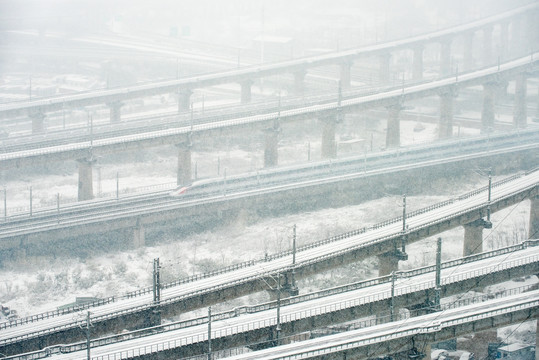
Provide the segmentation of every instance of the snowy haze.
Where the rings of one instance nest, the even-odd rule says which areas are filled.
[[[354,47],[431,31],[470,21],[525,4],[531,1],[489,0],[371,0],[194,0],[154,1],[0,0],[0,31],[27,31],[38,36],[57,34],[67,37],[108,36],[160,39],[180,39],[231,49],[251,49],[256,38],[271,39],[293,39],[294,56],[302,56],[316,50],[325,51]],[[18,311],[21,316],[42,312],[74,301],[77,296],[109,297],[151,285],[152,260],[160,257],[164,282],[273,253],[290,248],[292,225],[297,224],[298,246],[401,215],[401,196],[388,195],[380,199],[338,209],[325,209],[269,219],[256,218],[247,213],[232,224],[189,234],[169,232],[142,248],[117,251],[106,251],[88,246],[61,258],[50,254],[24,259],[8,259],[0,263],[0,303]],[[120,175],[120,188],[126,192],[131,189],[158,184],[171,184],[176,181],[177,149],[172,147],[149,149],[100,160],[94,169],[94,194],[109,193],[116,189],[116,174]],[[77,198],[77,163],[69,162],[51,165],[45,171],[26,169],[1,172],[0,185],[7,189],[7,202],[11,212],[28,207],[28,189],[32,186],[34,206],[49,205],[60,195],[63,202]],[[263,166],[263,148],[260,142],[246,145],[222,139],[219,145],[195,149],[192,155],[200,177],[216,177],[217,162],[231,174],[255,171]],[[528,237],[529,201],[524,202],[493,215],[494,229],[484,230],[484,251],[517,243]],[[3,53],[0,47],[0,86],[11,84],[26,86],[31,75],[34,83],[55,84],[64,73],[37,60],[19,63],[17,50]],[[422,196],[408,196],[407,201],[410,210],[424,207],[487,184],[486,169],[476,171],[433,183]],[[302,281],[299,285],[301,293],[378,276],[377,260],[373,258]],[[307,162],[307,147],[313,161],[321,159],[319,131],[303,130],[299,133],[284,133],[279,145],[279,163],[283,165]],[[384,114],[366,131],[352,120],[345,120],[337,136],[337,141],[351,138],[361,140],[361,148],[350,151],[348,155],[363,154],[372,138],[375,151],[384,146],[386,119]],[[419,121],[401,121],[401,145],[436,141],[437,129],[436,124],[422,123],[423,131],[413,131]],[[409,260],[399,265],[406,269],[434,263],[434,237],[408,246]],[[78,91],[104,87],[107,80],[96,69],[108,58],[85,65],[86,71],[76,72],[76,67],[69,67],[72,79],[80,79]],[[462,256],[463,228],[443,232],[443,261]],[[163,111],[164,106],[176,107],[175,98],[164,96],[144,100],[144,106],[127,103],[122,112]],[[227,93],[237,100],[237,88],[220,87],[205,90],[206,106],[230,102],[220,97]],[[437,116],[438,98],[429,103],[408,104],[410,113]],[[269,299],[266,293],[262,293],[221,304],[222,308]],[[268,85],[263,89],[255,83],[252,96],[264,97],[278,90]],[[152,79],[152,73],[130,75],[126,83]],[[497,120],[511,122],[512,114],[511,109],[496,113]],[[460,111],[458,116],[480,119],[480,105],[476,111]],[[460,136],[476,135],[480,130],[462,127],[459,131]],[[194,94],[195,108],[201,108],[200,94]],[[180,51],[202,52],[194,46]],[[173,70],[161,76],[174,76]],[[176,58],[169,61],[175,66]],[[0,33],[0,46],[4,45]]]

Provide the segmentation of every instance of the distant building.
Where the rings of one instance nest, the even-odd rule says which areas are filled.
[[[517,344],[511,344],[505,346],[499,347],[497,353],[496,358],[500,359],[511,360],[535,360],[535,346],[531,345]]]

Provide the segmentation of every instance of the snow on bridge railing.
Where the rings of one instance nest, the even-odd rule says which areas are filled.
[[[145,355],[159,352],[183,346],[205,342],[209,339],[207,333],[197,334],[198,335],[189,336],[160,343],[100,356],[97,358],[105,360],[116,359],[126,354]],[[333,304],[325,305],[321,307],[298,311],[290,314],[281,315],[280,324],[296,321],[302,319],[333,313],[365,303],[360,299],[354,299]],[[211,333],[212,339],[216,339],[256,330],[275,326],[277,322],[276,318],[260,320],[247,323],[231,326],[224,329],[216,329]],[[444,304],[439,309],[444,310],[466,306],[472,304],[481,303],[496,298],[502,298],[508,296],[522,293],[533,287],[533,285],[527,285],[512,289],[503,290],[494,294],[476,296],[471,298],[461,299],[449,304]],[[389,316],[382,317],[372,320],[367,320],[355,325],[356,329],[375,325],[383,322],[387,322]],[[426,327],[421,327],[421,332],[430,332],[440,330],[440,323],[434,323]],[[411,314],[405,314],[396,321],[409,318]],[[85,349],[85,343],[80,343],[82,349]],[[376,295],[370,295],[369,298],[376,298]],[[219,320],[219,316],[216,316],[215,320]],[[472,315],[463,315],[469,317]]]

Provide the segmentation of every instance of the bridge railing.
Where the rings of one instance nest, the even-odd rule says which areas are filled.
[[[92,346],[102,345],[124,339],[145,336],[148,332],[155,333],[202,324],[208,321],[206,316],[201,318],[194,319],[125,334],[95,340]],[[484,268],[480,270],[473,270],[466,273],[444,278],[443,285],[458,281],[462,281],[474,277],[478,277],[530,263],[539,261],[539,255],[533,255],[523,259],[513,260],[494,267],[497,269]],[[324,290],[317,293],[300,296],[282,300],[282,306],[321,297],[374,285],[390,281],[391,275],[380,278],[343,286],[339,288]],[[471,256],[458,261],[452,261],[442,264],[443,268],[473,261],[484,258],[522,249],[531,246],[539,245],[539,240],[531,240],[518,245],[492,251],[488,253]],[[212,320],[222,320],[237,316],[243,313],[250,313],[276,308],[276,302],[247,307],[237,308],[231,311],[213,315]],[[344,307],[355,306],[359,304],[387,299],[390,294],[386,291],[376,294],[368,295],[356,300],[360,302],[346,302]],[[400,295],[412,291],[416,291],[434,287],[434,280],[401,288],[396,288],[395,295]],[[407,277],[433,271],[432,266],[403,273],[403,277]],[[83,349],[87,344],[64,345],[62,352],[69,352]],[[123,310],[122,314],[153,307],[153,304],[146,304],[133,309]],[[28,335],[36,336],[40,334],[67,327],[63,325],[55,328],[36,332]],[[169,303],[188,296],[184,295],[179,297],[168,299],[163,303]],[[113,317],[106,315],[91,319],[95,320]],[[335,307],[333,311],[338,311]],[[319,312],[323,310],[314,310]]]
[[[105,360],[121,358],[123,356],[140,356],[168,350],[179,347],[208,341],[208,334],[205,332],[199,334],[151,345],[97,357],[99,359]],[[326,314],[334,313],[355,306],[360,305],[362,301],[354,300],[324,306],[319,308],[300,311],[291,314],[281,315],[280,324],[291,322],[310,317],[314,317]],[[530,289],[534,285],[527,285],[521,287],[502,291],[495,294],[475,296],[471,298],[461,299],[449,304],[444,304],[439,307],[441,311],[449,309],[462,307],[472,304],[481,303],[496,298],[501,298],[512,295],[522,293]],[[270,319],[266,319],[229,327],[224,329],[217,329],[212,332],[212,339],[216,339],[248,332],[263,328],[274,327],[277,323],[277,319],[274,317]],[[355,328],[367,327],[375,325],[387,321],[389,317],[387,313],[379,318],[365,321],[355,324]],[[397,318],[397,321],[409,318],[411,314],[406,314]],[[538,299],[535,303],[539,303]],[[431,330],[435,330],[434,326]],[[464,314],[463,317],[468,316]]]

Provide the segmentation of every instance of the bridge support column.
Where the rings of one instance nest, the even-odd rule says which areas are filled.
[[[495,94],[498,86],[498,82],[489,82],[484,84],[483,85],[483,104],[481,118],[482,125],[481,126],[481,133],[485,133],[493,131],[495,117],[494,104]]]
[[[419,45],[413,48],[413,80],[421,80],[423,77],[423,55],[424,47],[423,45]]]
[[[144,227],[140,218],[138,218],[135,226],[133,229],[133,244],[135,248],[145,247],[145,231]]]
[[[349,60],[351,61],[344,61],[344,62],[340,64],[340,81],[341,89],[346,90],[348,90],[351,86],[351,68],[353,64],[353,61]]]
[[[526,74],[518,74],[515,80],[515,90],[513,119],[513,123],[516,128],[523,128],[527,126],[527,105],[526,101],[527,91],[527,81]]]
[[[450,74],[451,72],[451,46],[452,40],[450,39],[443,39],[440,43],[441,46],[440,51],[440,74],[444,76]]]
[[[337,119],[333,116],[329,116],[327,117],[318,119],[322,122],[323,129],[322,127],[321,157],[326,159],[331,158],[336,158],[336,145],[335,136],[337,123]]]
[[[44,122],[45,116],[46,115],[41,112],[31,113],[30,117],[32,121],[32,134],[36,134],[43,133],[45,130]]]
[[[506,61],[509,57],[509,22],[505,21],[501,23],[500,24],[500,57],[501,61]]]
[[[480,253],[483,251],[483,238],[482,233],[484,228],[491,228],[493,224],[481,218],[470,223],[464,225],[464,237],[463,252],[463,256],[467,256]]]
[[[463,71],[467,71],[472,70],[474,66],[473,59],[473,39],[475,35],[475,32],[464,33],[462,40],[463,38]]]
[[[432,350],[431,345],[430,343],[426,343],[421,350],[425,355],[422,359],[423,360],[431,360],[431,354]]]
[[[440,98],[440,109],[439,132],[439,137],[440,139],[452,137],[453,133],[453,111],[454,99],[457,95],[457,89],[452,87],[451,88],[444,90],[439,94]]]
[[[281,130],[279,122],[275,121],[272,127],[264,129],[265,146],[264,151],[264,167],[266,168],[276,166],[278,165],[278,145],[279,137]]]
[[[400,103],[393,105],[387,107],[388,112],[388,116],[386,136],[386,148],[392,148],[400,146],[400,123],[399,114],[403,107]]]
[[[393,252],[389,252],[383,254],[377,255],[379,263],[378,268],[379,268],[379,272],[378,276],[380,277],[389,275],[393,273],[394,271],[398,271],[398,261],[401,259]]]
[[[78,185],[78,201],[90,200],[94,198],[93,193],[93,170],[92,172],[93,164],[97,161],[92,158],[77,159],[78,165],[79,174]]]
[[[192,145],[191,141],[187,141],[182,143],[176,144],[178,151],[178,156],[177,179],[177,185],[187,185],[191,184],[192,180],[191,157],[191,149]]]
[[[305,91],[305,82],[306,70],[301,70],[294,72],[294,93],[299,96],[303,95]]]
[[[295,276],[295,271],[293,270],[290,272],[286,272],[284,278],[284,282],[281,286],[281,291],[286,293],[289,296],[295,296],[299,294],[299,290],[296,283]]]
[[[489,25],[482,28],[483,38],[483,57],[482,62],[484,66],[489,65],[493,63],[492,58],[492,40],[493,26]]]
[[[525,30],[524,32],[525,26],[525,18],[523,14],[519,16],[513,17],[512,23],[511,28],[512,26],[511,43],[511,52],[515,55],[519,56],[523,54],[525,50]]]
[[[115,101],[107,104],[110,110],[110,123],[119,123],[121,120],[121,108],[123,104],[119,101]]]
[[[530,200],[530,214],[529,229],[529,233],[528,238],[531,239],[538,239],[539,237],[539,196],[533,196]]]
[[[385,85],[389,84],[390,76],[390,65],[391,55],[392,54],[389,53],[385,54],[381,54],[379,57],[379,80],[380,84]]]
[[[243,104],[251,102],[252,95],[251,91],[251,87],[253,83],[253,81],[249,79],[245,80],[240,83],[241,89],[241,103]]]
[[[191,106],[190,98],[193,93],[190,89],[180,89],[178,92],[178,111],[179,113],[184,112],[186,112],[190,110]]]

